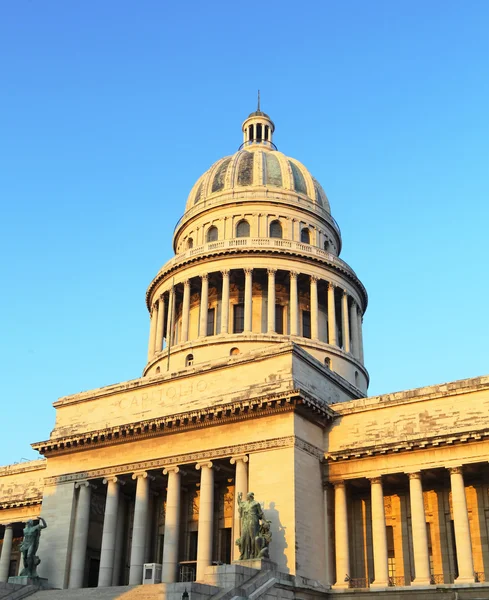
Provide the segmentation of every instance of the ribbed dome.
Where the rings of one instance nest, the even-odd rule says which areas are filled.
[[[189,195],[186,206],[186,211],[211,199],[216,199],[221,195],[226,195],[234,191],[244,192],[249,191],[262,191],[265,187],[271,190],[277,188],[291,192],[295,196],[307,198],[330,214],[329,202],[323,189],[306,168],[298,161],[270,148],[254,145],[238,151],[233,155],[221,159],[200,177]]]

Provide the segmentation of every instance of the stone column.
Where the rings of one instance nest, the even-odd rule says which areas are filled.
[[[359,352],[359,346],[358,325],[357,308],[356,304],[353,299],[350,307],[351,315],[352,339],[352,346],[351,351],[354,357],[358,359],[360,355]]]
[[[156,333],[154,353],[162,352],[163,346],[163,330],[165,314],[165,307],[164,298],[162,294],[157,303],[158,308],[157,313],[157,320]]]
[[[147,472],[133,473],[132,478],[137,481],[132,540],[130,558],[130,562],[129,585],[141,585],[143,577],[143,565],[146,543],[147,512],[149,507],[149,488],[150,478]]]
[[[148,362],[153,358],[154,354],[156,330],[157,312],[156,305],[152,305],[150,313],[150,330],[148,346]]]
[[[11,524],[5,525],[5,529],[2,548],[2,552],[0,558],[0,582],[8,582],[10,564],[12,547],[13,537],[13,529]]]
[[[336,564],[336,582],[333,587],[336,588],[349,588],[348,580],[350,576],[349,542],[347,504],[346,490],[344,481],[338,481],[333,483],[335,492],[335,542]]]
[[[462,467],[449,468],[451,484],[452,498],[452,505],[456,546],[457,558],[459,575],[454,583],[475,583],[471,540],[466,498]]]
[[[236,465],[235,484],[234,512],[232,545],[233,549],[233,560],[239,560],[240,556],[239,548],[235,543],[241,534],[240,529],[240,521],[239,512],[237,506],[237,497],[240,492],[245,499],[248,492],[248,457],[245,455],[240,455],[231,458],[230,463]]]
[[[276,318],[275,311],[275,305],[276,301],[275,294],[275,279],[276,269],[268,269],[268,299],[267,322],[267,329],[268,333],[275,333],[275,322]]]
[[[118,512],[119,496],[119,488],[120,482],[115,476],[102,481],[107,485],[107,490],[101,548],[99,573],[98,582],[98,587],[107,587],[112,585],[114,562]]]
[[[334,571],[334,564],[332,564],[331,537],[330,538],[331,528],[331,524],[329,518],[329,484],[323,483],[323,503],[324,525],[324,534],[325,558],[324,581],[326,585],[334,585],[332,578]]]
[[[124,538],[126,514],[126,504],[122,497],[120,497],[118,505],[118,513],[116,527],[115,551],[113,571],[112,586],[116,586],[120,585],[123,550],[124,550]]]
[[[319,322],[318,305],[317,284],[318,278],[314,276],[310,276],[310,294],[311,328],[311,338],[316,341],[319,337]]]
[[[162,573],[162,583],[173,583],[177,581],[179,539],[181,500],[180,468],[176,467],[168,467],[163,472],[168,477],[166,509]]]
[[[415,578],[410,585],[415,586],[425,586],[430,584],[430,571],[429,556],[428,539],[424,506],[421,472],[409,473],[411,517]]]
[[[244,333],[252,331],[252,270],[253,269],[249,268],[244,269],[245,275],[244,307]]]
[[[175,302],[175,298],[174,287],[172,287],[169,292],[168,312],[167,319],[166,336],[167,346],[172,346],[172,324],[174,324]]]
[[[208,274],[202,274],[201,277],[201,292],[200,313],[200,317],[199,336],[204,338],[207,334],[207,327],[208,305]]]
[[[228,334],[229,316],[230,289],[229,274],[229,270],[222,270],[221,272],[223,280],[222,283],[221,306],[221,334]]]
[[[201,470],[200,493],[200,500],[198,526],[197,562],[196,577],[196,581],[201,582],[203,581],[206,568],[211,565],[212,561],[213,537],[214,497],[214,481],[213,462],[197,463],[196,470]]]
[[[370,478],[371,486],[371,501],[372,523],[373,554],[374,562],[374,580],[370,587],[388,587],[388,562],[387,539],[385,521],[384,499],[382,481],[382,477]]]
[[[334,287],[333,283],[329,282],[328,287],[328,343],[331,345],[337,345],[336,324],[335,298]]]
[[[290,272],[290,335],[298,336],[298,299],[297,280],[298,272]]]
[[[75,487],[79,489],[72,545],[71,562],[69,580],[69,589],[80,588],[83,586],[86,553],[90,513],[91,491],[92,487],[88,481],[84,481],[75,483]]]
[[[348,301],[348,295],[346,290],[344,289],[342,299],[342,312],[343,330],[343,350],[346,352],[350,352],[350,329],[349,324]]]
[[[363,321],[360,307],[357,307],[357,323],[359,350],[359,359],[362,363],[363,365],[364,361],[363,338],[363,325],[362,321]]]
[[[189,324],[190,302],[190,280],[188,279],[184,281],[183,305],[182,306],[182,323],[181,342],[184,343],[188,341],[189,331]]]

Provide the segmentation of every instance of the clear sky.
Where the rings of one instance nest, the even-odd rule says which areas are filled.
[[[144,302],[146,287],[158,270],[172,255],[171,236],[194,181],[218,158],[236,151],[241,141],[241,122],[256,106],[256,89],[261,88],[263,108],[276,123],[275,142],[280,150],[304,163],[323,185],[343,234],[343,258],[354,268],[370,294],[364,325],[365,359],[371,375],[370,395],[483,375],[489,371],[488,243],[489,209],[489,1],[380,1],[346,0],[235,2],[224,1],[86,0],[82,2],[17,0],[0,4],[0,125],[1,279],[0,310],[1,426],[0,465],[36,456],[29,443],[49,438],[56,414],[51,405],[58,397],[140,376],[147,356],[148,317]]]

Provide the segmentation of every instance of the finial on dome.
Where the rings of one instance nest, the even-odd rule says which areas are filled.
[[[243,143],[241,147],[245,146],[258,145],[274,149],[276,148],[272,141],[272,137],[275,127],[273,122],[268,115],[261,111],[261,97],[260,90],[258,90],[257,99],[257,110],[249,115],[243,124],[242,129],[244,135],[243,139]]]
[[[260,112],[260,90],[258,90],[258,96],[257,111]]]

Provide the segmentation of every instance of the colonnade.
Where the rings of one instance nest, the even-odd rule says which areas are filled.
[[[458,577],[454,583],[475,583],[474,570],[469,522],[462,467],[449,467],[452,498],[453,516],[456,545],[456,555],[458,567]],[[431,583],[429,551],[421,472],[413,472],[409,474],[409,495],[411,511],[411,529],[414,565],[414,577],[411,586],[425,586]],[[374,572],[370,588],[389,586],[387,537],[382,476],[370,478],[371,506],[371,520]],[[348,506],[345,480],[334,481],[335,527],[335,545],[336,579],[335,588],[349,588],[350,572],[350,537],[348,529]]]
[[[309,283],[311,339],[328,343],[333,346],[339,346],[340,342],[337,329],[341,328],[342,349],[350,354],[363,363],[362,309],[348,292],[331,281],[327,282],[327,291],[322,299],[327,308],[327,339],[320,339],[319,322],[319,298],[318,285],[321,280],[317,276],[307,275]],[[179,339],[172,342],[182,344],[189,341],[189,328],[191,281],[187,279],[163,291],[152,305],[148,351],[148,361],[163,349],[164,341],[175,328],[175,308],[176,288],[184,292],[181,304],[181,326],[179,330]],[[289,293],[290,335],[295,336],[301,335],[298,277],[300,273],[288,272]],[[198,336],[202,338],[207,336],[207,325],[209,298],[209,273],[204,273],[194,278],[194,284],[200,288],[200,312],[198,330]],[[267,330],[261,333],[276,334],[276,277],[277,269],[270,267],[267,271]],[[255,270],[250,268],[232,270],[244,272],[244,333],[250,333],[253,329],[253,275]],[[219,334],[233,333],[230,326],[230,270],[221,270],[221,320]],[[341,314],[340,323],[337,323],[337,314]]]
[[[188,469],[195,468],[200,472],[200,501],[199,505],[196,579],[202,581],[206,568],[212,564],[214,520],[214,475],[221,467],[209,460],[192,465],[185,465],[185,470],[175,465],[167,467],[163,472],[167,477],[165,528],[163,551],[162,579],[166,584],[178,581],[181,502],[181,477]],[[118,585],[119,581],[123,523],[120,517],[120,489],[124,482],[120,477],[111,477],[103,480],[107,488],[102,536],[98,582],[99,587]],[[148,534],[151,526],[150,495],[150,482],[155,478],[146,471],[133,473],[132,479],[136,481],[136,491],[131,545],[129,555],[129,585],[137,585],[142,583]],[[78,495],[71,553],[71,561],[68,588],[79,588],[83,586],[87,545],[91,496],[93,485],[91,481],[81,481],[74,484],[79,491]],[[230,463],[236,466],[235,495],[240,492],[245,496],[248,490],[247,455],[241,455],[230,458]],[[235,514],[233,529],[237,531],[239,516]],[[7,538],[4,543],[5,553],[9,555]],[[4,564],[0,558],[0,575]]]

